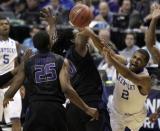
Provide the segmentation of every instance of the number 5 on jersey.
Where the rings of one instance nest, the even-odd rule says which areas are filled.
[[[9,62],[9,55],[8,54],[4,54],[3,57],[3,62],[4,64],[8,64]]]

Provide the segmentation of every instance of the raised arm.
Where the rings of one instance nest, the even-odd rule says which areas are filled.
[[[156,63],[160,64],[160,51],[155,47],[156,39],[156,35],[155,33],[157,22],[160,17],[160,10],[158,7],[156,10],[155,8],[152,15],[152,19],[149,27],[146,33],[146,45],[148,49]]]
[[[109,44],[109,43],[105,43],[101,40],[100,39],[90,28],[86,27],[84,30],[85,34],[87,35],[92,39],[93,43],[97,49],[101,52],[103,52],[103,47],[106,47],[107,44]],[[118,59],[120,63],[125,64],[127,63],[127,61],[123,56],[116,54],[115,55],[116,59],[117,57],[117,61]]]
[[[147,95],[149,93],[151,85],[151,79],[150,77],[145,75],[146,76],[138,75],[130,70],[124,65],[122,64],[116,59],[115,54],[111,49],[104,48],[104,53],[106,58],[107,56],[107,58],[113,65],[116,69],[118,73],[119,73],[123,76],[137,85],[141,87],[140,89],[139,87],[140,92],[145,95]]]
[[[98,113],[97,109],[93,108],[91,108],[87,105],[84,102],[79,96],[76,92],[71,85],[70,81],[69,68],[69,63],[67,59],[66,60],[65,58],[64,63],[60,72],[59,79],[60,79],[60,83],[62,88],[62,90],[65,94],[67,98],[68,97],[72,103],[79,107],[79,108],[85,112],[89,115],[93,117],[94,119],[98,119]]]
[[[50,38],[50,40],[53,47],[54,43],[57,41],[57,37],[56,22],[56,18],[57,17],[53,16],[53,12],[52,12],[51,8],[45,8],[40,12],[42,17],[40,18],[44,20],[48,23],[48,28],[47,28]]]

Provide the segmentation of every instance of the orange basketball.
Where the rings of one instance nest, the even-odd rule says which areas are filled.
[[[72,24],[77,27],[84,28],[82,27],[88,26],[91,21],[93,17],[92,13],[89,7],[83,4],[78,4],[74,6],[71,10],[69,15],[69,19],[71,23]]]

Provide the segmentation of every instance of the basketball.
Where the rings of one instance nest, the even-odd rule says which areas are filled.
[[[71,10],[69,15],[69,19],[71,23],[72,24],[77,27],[82,28],[89,25],[93,17],[91,16],[93,16],[91,11],[89,7],[83,4],[78,4],[74,6]]]

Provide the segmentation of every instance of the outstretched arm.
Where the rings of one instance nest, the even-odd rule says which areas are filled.
[[[138,75],[130,70],[124,65],[122,64],[116,59],[115,54],[111,49],[105,48],[104,49],[105,58],[106,56],[107,58],[113,65],[116,69],[118,73],[119,73],[126,78],[142,88],[140,88],[140,92],[145,95],[147,95],[149,93],[151,85],[151,80],[149,76],[142,76]]]
[[[40,18],[44,20],[48,23],[48,31],[50,38],[51,43],[52,45],[51,46],[55,45],[53,44],[57,41],[57,37],[56,22],[56,18],[57,17],[53,16],[53,12],[52,12],[51,8],[45,8],[40,12],[42,17]]]
[[[13,79],[12,83],[11,84],[9,89],[5,92],[3,104],[5,108],[11,99],[12,100],[17,91],[21,88],[21,84],[22,85],[25,78],[25,74],[23,70],[22,71],[22,67]]]
[[[101,52],[103,52],[103,47],[107,47],[105,46],[110,43],[103,43],[105,42],[101,40],[100,39],[90,28],[86,27],[84,30],[84,32],[87,36],[88,34],[91,39],[92,39],[93,43],[97,49]],[[115,55],[116,59],[117,57],[117,61],[118,59],[120,63],[121,61],[122,64],[126,64],[127,62],[127,61],[123,56],[116,54]]]
[[[62,88],[62,90],[65,94],[70,100],[71,102],[77,106],[82,110],[87,113],[87,114],[91,116],[95,119],[98,119],[98,114],[97,109],[93,108],[91,108],[86,104],[85,103],[79,96],[76,92],[71,85],[70,81],[69,68],[69,63],[67,59],[66,60],[65,58],[64,63],[60,72],[59,79],[60,79],[60,83]]]
[[[152,19],[149,27],[146,33],[146,45],[152,56],[155,61],[155,62],[159,64],[160,62],[160,51],[155,47],[156,39],[156,35],[155,33],[157,22],[160,17],[160,10],[159,8],[155,8],[157,9],[154,9],[152,16]]]

